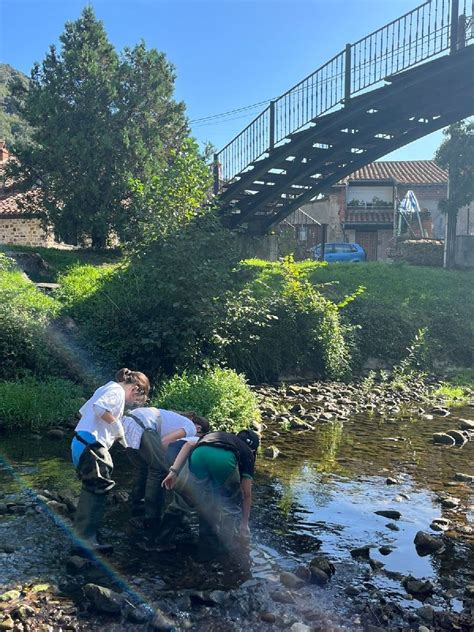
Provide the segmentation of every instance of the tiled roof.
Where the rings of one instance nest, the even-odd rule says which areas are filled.
[[[0,196],[0,218],[11,217],[17,217],[22,215],[30,217],[35,214],[32,206],[35,202],[38,196],[31,192],[26,193],[19,193],[10,195],[3,197]],[[28,209],[24,208],[20,205],[21,201],[28,204]]]
[[[393,211],[358,211],[360,210],[353,211],[348,209],[345,219],[345,223],[385,224],[389,224],[393,223]]]
[[[434,160],[422,160],[418,161],[381,161],[372,163],[356,171],[339,182],[342,184],[354,180],[388,180],[395,179],[398,183],[405,184],[446,184],[448,179],[448,174],[436,164]]]

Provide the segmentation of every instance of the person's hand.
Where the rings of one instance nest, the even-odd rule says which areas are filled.
[[[173,487],[175,483],[177,478],[177,474],[175,472],[171,471],[167,475],[162,482],[162,487],[166,488],[167,490],[171,490]]]

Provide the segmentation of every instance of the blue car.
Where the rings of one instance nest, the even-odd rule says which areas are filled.
[[[359,244],[353,243],[325,243],[325,249],[324,260],[328,262],[356,262],[365,261],[367,257],[365,250]],[[321,254],[321,243],[312,249],[314,259],[320,260]]]

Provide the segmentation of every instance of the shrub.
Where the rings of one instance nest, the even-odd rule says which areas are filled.
[[[260,418],[256,398],[248,386],[244,377],[232,370],[216,367],[196,373],[185,373],[181,375],[176,375],[163,382],[153,400],[154,405],[167,409],[178,410],[192,410],[205,417],[210,421],[213,430],[219,430],[236,432],[241,429],[249,427],[251,422]]]
[[[36,430],[55,425],[61,425],[73,419],[83,402],[83,397],[82,389],[70,381],[57,378],[52,378],[41,381],[31,377],[15,382],[0,382],[0,422],[7,428],[18,428]]]
[[[58,305],[55,300],[38,291],[32,283],[28,281],[22,273],[16,270],[14,266],[8,258],[0,253],[0,379],[11,379],[34,373],[44,375],[53,370],[54,363],[49,351],[45,336],[46,329],[50,321],[58,312]]]
[[[215,356],[216,350],[211,344],[215,323],[222,319],[224,307],[222,297],[232,285],[232,270],[235,263],[232,245],[233,239],[230,233],[222,228],[218,219],[212,215],[198,218],[177,234],[170,235],[165,242],[156,241],[140,252],[136,252],[127,262],[106,272],[75,268],[63,277],[60,298],[69,313],[82,327],[85,340],[108,357],[113,364],[131,366],[154,378],[163,374],[170,375],[177,371],[200,368]]]
[[[261,278],[238,293],[227,297],[226,315],[216,332],[216,341],[223,349],[224,358],[229,365],[238,371],[244,371],[253,382],[275,381],[283,377],[306,377],[341,378],[348,375],[350,355],[344,329],[341,324],[337,305],[322,296],[307,279],[300,266],[287,257],[281,264],[273,264],[266,272],[265,283]]]

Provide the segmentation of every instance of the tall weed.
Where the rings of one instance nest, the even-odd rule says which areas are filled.
[[[219,430],[236,432],[241,429],[250,427],[252,421],[257,421],[260,417],[256,398],[248,386],[244,377],[231,370],[215,367],[196,373],[184,373],[180,375],[176,375],[163,382],[153,400],[154,405],[162,408],[176,410],[192,410],[205,417],[210,421],[212,430]]]
[[[16,428],[38,430],[52,426],[60,426],[74,419],[75,415],[84,401],[82,389],[70,381],[57,378],[51,378],[40,380],[31,377],[14,382],[8,381],[0,383],[0,424],[8,429]]]

